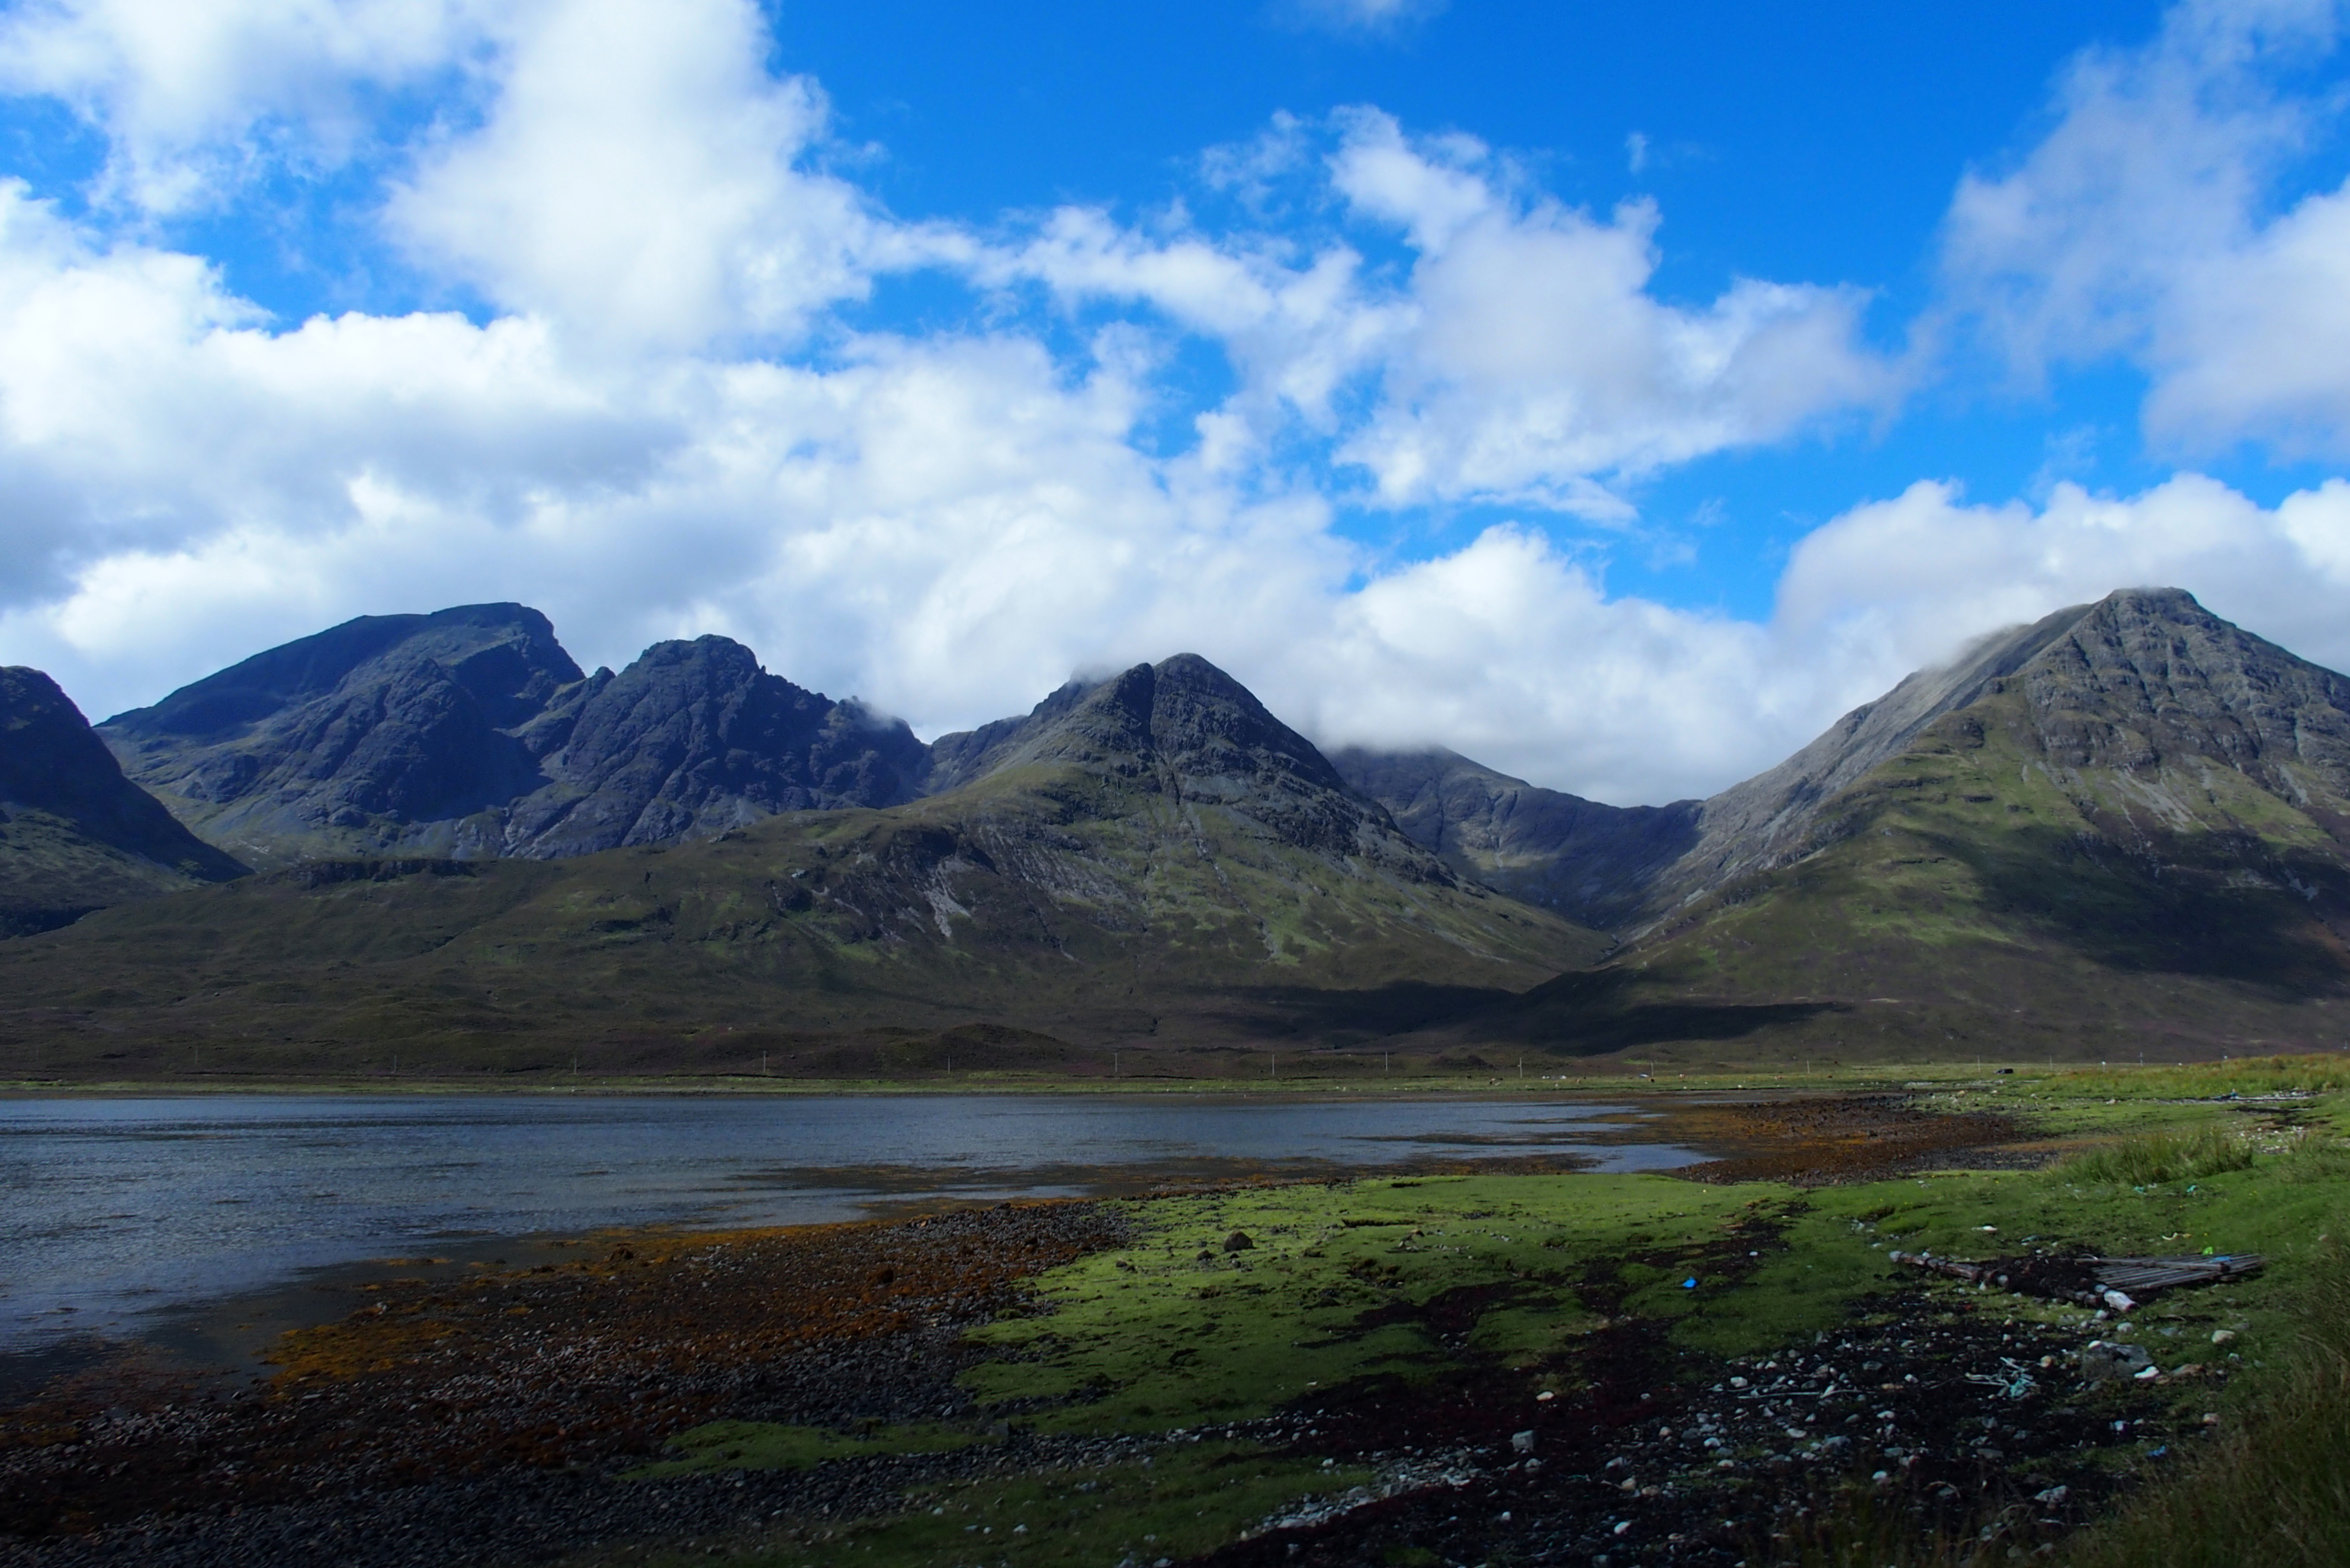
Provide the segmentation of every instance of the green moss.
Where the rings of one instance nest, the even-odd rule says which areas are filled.
[[[1261,1415],[1318,1388],[1371,1376],[1430,1380],[1489,1355],[1523,1367],[1563,1354],[1600,1321],[1595,1294],[1659,1316],[1683,1314],[1719,1291],[1680,1291],[1691,1270],[1717,1278],[1730,1232],[1785,1196],[1780,1189],[1716,1189],[1649,1175],[1453,1178],[1274,1189],[1135,1204],[1145,1240],[1124,1251],[1097,1254],[1045,1278],[1049,1314],[991,1325],[973,1337],[1011,1354],[967,1372],[963,1383],[983,1403],[1070,1401],[1033,1417],[1054,1430],[1120,1431]],[[1236,1229],[1251,1237],[1248,1250],[1227,1254],[1222,1242]]]
[[[1249,1445],[1216,1442],[1167,1444],[1139,1463],[957,1483],[910,1493],[902,1514],[838,1525],[808,1525],[739,1544],[754,1563],[796,1567],[850,1563],[899,1568],[943,1568],[983,1561],[1043,1568],[1191,1558],[1223,1546],[1310,1496],[1337,1494],[1369,1479],[1366,1470],[1268,1454]],[[654,1553],[629,1559],[657,1563],[703,1560],[699,1553]]]
[[[694,1428],[674,1437],[668,1447],[678,1456],[630,1471],[630,1479],[656,1479],[684,1474],[727,1470],[806,1469],[829,1460],[867,1455],[951,1451],[980,1440],[972,1432],[925,1422],[881,1428],[855,1436],[815,1428],[724,1419]]]

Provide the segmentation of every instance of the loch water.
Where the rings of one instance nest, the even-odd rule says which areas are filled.
[[[1648,1113],[1629,1106],[1557,1098],[903,1094],[882,1096],[226,1096],[18,1098],[0,1106],[0,1355],[132,1336],[206,1302],[287,1286],[310,1273],[380,1259],[480,1256],[535,1239],[639,1226],[714,1228],[841,1220],[943,1202],[1136,1192],[1162,1185],[1544,1157],[1613,1170],[1673,1168],[1701,1157],[1644,1132]]]

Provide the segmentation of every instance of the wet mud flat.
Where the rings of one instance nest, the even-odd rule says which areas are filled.
[[[1856,1293],[1836,1323],[1736,1354],[1693,1345],[1652,1303],[1683,1275],[1730,1299],[1789,1249],[1784,1211],[1706,1190],[1753,1177],[1725,1162],[1673,1187],[1713,1206],[1678,1244],[1501,1252],[1462,1275],[1469,1228],[1506,1224],[1490,1195],[1525,1177],[1481,1176],[1418,1223],[1366,1206],[1428,1198],[1419,1179],[1322,1189],[1323,1234],[1188,1251],[1159,1217],[1195,1199],[1013,1204],[883,1223],[630,1240],[569,1262],[371,1282],[346,1318],[286,1336],[270,1380],[224,1389],[129,1357],[83,1369],[0,1416],[0,1564],[638,1562],[638,1549],[748,1553],[784,1563],[952,1561],[908,1531],[979,1494],[1024,1482],[1076,1506],[1107,1477],[1170,1472],[1196,1454],[1288,1488],[1178,1562],[1249,1563],[1790,1562],[1821,1519],[1859,1492],[1898,1530],[1991,1530],[2028,1550],[2075,1523],[2125,1477],[2196,1440],[2174,1377],[2089,1380],[2092,1320],[2025,1311],[2019,1298],[1901,1281]],[[1039,1281],[1082,1262],[1219,1306],[1251,1290],[1264,1314],[1315,1308],[1290,1342],[1404,1345],[1240,1419],[1203,1407],[1087,1423],[1108,1392],[1099,1382],[1011,1398],[976,1394],[967,1374],[1053,1354],[1053,1337],[1010,1349],[980,1331],[1061,1312]],[[2002,1117],[1927,1117],[1893,1096],[1710,1107],[1781,1183],[1873,1180],[2020,1137]],[[718,1420],[837,1434],[840,1448],[808,1464],[646,1469]],[[1493,1343],[1491,1324],[1568,1303],[1581,1326],[1534,1353]]]
[[[2040,1159],[2024,1149],[2037,1136],[2012,1116],[1994,1111],[1951,1113],[1924,1109],[1906,1094],[1816,1095],[1796,1099],[1728,1098],[1671,1106],[1664,1122],[1671,1137],[1691,1146],[1725,1151],[1718,1158],[1679,1169],[1680,1175],[1708,1182],[1787,1181],[1800,1186],[1872,1181],[1958,1162],[1980,1168],[2038,1164]]]
[[[1028,1278],[1126,1236],[1124,1216],[1095,1204],[1046,1204],[953,1213],[899,1222],[642,1241],[576,1263],[483,1273],[463,1282],[390,1279],[357,1293],[371,1300],[340,1323],[287,1335],[275,1378],[226,1390],[128,1358],[68,1376],[0,1417],[0,1562],[257,1563],[320,1560],[364,1563],[491,1562],[529,1558],[613,1535],[743,1521],[748,1488],[617,1482],[676,1433],[718,1416],[845,1427],[969,1414],[954,1376],[977,1355],[959,1343],[965,1330],[1025,1301]],[[826,1504],[827,1479],[793,1489],[798,1505],[849,1507],[854,1484]]]

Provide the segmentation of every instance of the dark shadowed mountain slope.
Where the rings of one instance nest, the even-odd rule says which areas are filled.
[[[484,605],[424,615],[363,618],[252,658],[99,727],[128,771],[198,832],[263,867],[338,854],[545,857],[710,834],[780,810],[889,803],[909,796],[923,754],[910,731],[762,672],[748,649],[721,638],[659,644],[620,674],[582,675],[539,612],[518,605]]]
[[[190,833],[148,794],[128,780],[78,710],[47,675],[29,668],[0,668],[0,938],[65,925],[94,909],[241,876],[245,867]]]
[[[494,854],[499,808],[541,784],[539,757],[560,745],[589,685],[538,612],[518,605],[479,605],[420,615],[362,618],[258,655],[99,726],[128,772],[199,833],[261,867],[317,855],[396,849],[435,854]]]
[[[1659,807],[1618,808],[1527,784],[1439,747],[1408,753],[1349,749],[1332,753],[1331,763],[1355,789],[1385,805],[1406,834],[1467,875],[1515,898],[1607,930],[1638,921],[1649,887],[1698,842],[1700,803],[1680,802]]]
[[[2109,1056],[2340,1045],[2350,1037],[2350,681],[2230,626],[2177,590],[2130,590],[2047,621],[1991,650],[1938,692],[1918,677],[1755,786],[1741,786],[1755,846],[1731,857],[1745,868],[1688,901],[1597,973],[1551,981],[1482,1019],[1481,1031],[1584,1050],[1742,1037],[1766,1049],[1865,1057],[1891,1054]]]
[[[151,1051],[160,1070],[196,1042],[214,1065],[325,1072],[386,1061],[546,1067],[581,1053],[595,1069],[837,1060],[849,1040],[932,1038],[972,1023],[1066,1050],[1267,1048],[1366,1041],[1517,992],[1605,950],[1599,935],[1463,881],[1346,786],[1317,752],[1205,660],[1183,656],[1047,700],[974,783],[892,807],[777,815],[708,840],[538,862],[349,862],[296,867],[228,888],[108,915],[46,938],[36,961],[0,963],[0,1052],[37,1050],[58,1071],[113,1051]]]
[[[619,676],[598,680],[578,707],[565,744],[544,760],[549,784],[511,807],[503,843],[506,853],[547,858],[631,845],[703,837],[782,812],[894,804],[910,798],[925,769],[927,750],[901,722],[884,720],[853,702],[837,702],[762,670],[750,649],[722,637],[655,644]]]

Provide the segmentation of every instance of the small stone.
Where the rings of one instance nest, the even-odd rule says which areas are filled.
[[[2083,1376],[2091,1383],[2122,1377],[2152,1375],[2151,1357],[2141,1347],[2094,1340],[2080,1353],[2080,1367]]]
[[[2214,1330],[2210,1335],[2210,1343],[2216,1345],[2222,1345],[2230,1343],[2237,1337],[2236,1332],[2223,1328]]]
[[[1254,1245],[1253,1241],[1243,1231],[1234,1230],[1222,1241],[1222,1250],[1229,1253],[1252,1249]]]
[[[1514,1452],[1521,1454],[1532,1454],[1535,1446],[1535,1433],[1532,1430],[1523,1430],[1513,1434],[1510,1440],[1512,1449]]]

